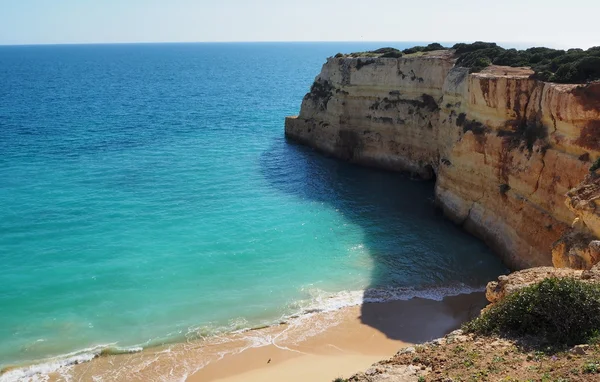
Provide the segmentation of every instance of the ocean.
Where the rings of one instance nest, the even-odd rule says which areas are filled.
[[[391,298],[434,297],[480,290],[506,269],[484,244],[442,217],[434,207],[433,183],[415,180],[406,175],[353,166],[284,140],[283,117],[299,113],[301,101],[328,56],[389,46],[405,48],[411,43],[260,43],[198,44],[57,45],[0,47],[0,331],[0,369],[49,362],[101,352],[125,352],[271,324],[306,311],[360,303],[363,291],[376,291]],[[0,381],[15,377],[5,372]]]

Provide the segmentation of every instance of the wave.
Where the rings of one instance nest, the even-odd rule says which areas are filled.
[[[402,287],[380,288],[371,288],[366,290],[354,291],[345,291],[334,293],[329,293],[317,288],[305,288],[304,292],[311,296],[309,299],[294,302],[293,305],[297,305],[302,309],[295,315],[319,312],[325,312],[366,303],[381,303],[385,302],[409,300],[415,298],[421,298],[431,300],[440,301],[447,297],[473,293],[485,291],[485,286],[476,287],[468,286],[464,284],[457,284],[450,286],[424,288]]]
[[[66,367],[76,365],[90,361],[101,356],[137,353],[143,351],[143,348],[138,346],[128,348],[115,346],[113,343],[107,345],[100,345],[65,354],[60,356],[44,359],[37,363],[31,365],[18,367],[6,367],[0,371],[0,382],[14,382],[29,381],[33,382],[49,380],[48,374],[55,373]]]
[[[327,320],[328,315],[323,313],[336,311],[348,307],[371,303],[380,303],[418,298],[440,301],[446,297],[485,291],[484,287],[473,287],[461,284],[450,286],[426,288],[398,287],[394,288],[377,288],[354,291],[345,291],[333,293],[308,286],[301,289],[306,298],[291,302],[287,307],[288,313],[277,319],[251,326],[244,318],[233,319],[227,326],[213,327],[206,326],[191,328],[185,336],[185,342],[210,339],[214,343],[226,343],[232,340],[227,335],[245,336],[246,344],[234,353],[239,353],[247,349],[273,345],[277,346],[277,340],[289,339],[293,332],[296,343],[323,332],[336,323],[334,316]],[[97,357],[139,353],[158,344],[165,344],[165,341],[155,341],[131,347],[119,347],[115,343],[96,346],[48,359],[26,366],[7,367],[0,371],[0,382],[32,381],[30,382],[48,381],[51,373],[66,373],[72,366],[91,361]],[[261,335],[261,331],[286,323],[286,329],[274,337],[269,334]],[[320,315],[321,322],[310,321],[310,325],[305,325],[316,315]],[[203,364],[191,373],[207,365]],[[170,353],[170,348],[163,353]]]

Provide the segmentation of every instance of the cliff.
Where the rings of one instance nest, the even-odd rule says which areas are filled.
[[[394,58],[342,56],[328,59],[303,102],[299,116],[286,118],[285,127],[286,136],[330,155],[361,164],[417,174],[424,178],[435,178],[436,201],[448,217],[485,241],[498,252],[509,266],[517,269],[554,264],[578,268],[589,268],[598,261],[589,246],[590,241],[600,236],[600,210],[595,209],[595,200],[600,194],[598,180],[588,170],[600,156],[600,84],[576,85],[549,83],[531,79],[531,69],[494,66],[470,75],[468,69],[457,66],[454,51],[420,53]],[[565,203],[565,195],[575,188],[571,197]]]

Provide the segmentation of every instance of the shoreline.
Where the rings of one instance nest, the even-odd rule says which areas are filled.
[[[292,326],[292,331],[300,329],[306,320],[315,320],[317,325],[308,336],[312,336],[341,320],[339,310],[357,306],[373,306],[369,303],[384,303],[394,301],[407,301],[415,298],[429,300],[441,301],[446,297],[479,292],[484,289],[459,284],[450,286],[416,289],[409,287],[379,288],[331,293],[322,291],[308,300],[297,300],[298,310],[289,314],[258,325],[233,330],[212,332],[211,334],[202,333],[148,346],[143,345],[123,346],[116,343],[101,345],[94,345],[62,355],[24,362],[20,364],[6,365],[0,371],[0,382],[20,381],[24,378],[45,378],[49,375],[53,375],[53,380],[60,380],[61,376],[69,376],[73,368],[80,369],[82,364],[93,363],[102,363],[107,358],[117,365],[124,358],[136,356],[147,361],[150,354],[173,353],[179,363],[181,354],[188,352],[192,346],[199,359],[194,360],[195,364],[187,368],[194,372],[226,354],[234,353],[238,350],[265,346],[272,341],[268,337],[286,325]],[[222,346],[217,357],[210,352],[215,352],[215,345]],[[208,350],[208,355],[198,349]],[[165,358],[164,354],[159,358]]]
[[[189,382],[202,382],[285,381],[330,381],[338,377],[347,378],[381,360],[392,356],[403,347],[432,340],[441,337],[455,329],[486,305],[485,293],[475,293],[449,296],[440,301],[418,298],[402,301],[394,301],[379,303],[366,303],[360,306],[344,308],[338,312],[340,320],[338,324],[317,335],[283,349],[271,345],[266,347],[249,349],[239,354],[227,357],[202,369],[185,380]]]
[[[197,382],[204,381],[232,382],[253,380],[270,381],[289,380],[298,381],[307,379],[329,381],[339,377],[347,377],[368,367],[373,363],[392,356],[403,347],[432,340],[438,338],[459,327],[462,323],[478,313],[487,303],[483,292],[472,292],[435,299],[415,297],[409,299],[365,303],[327,311],[320,311],[295,317],[282,324],[177,344],[147,349],[137,353],[101,356],[86,362],[48,371],[49,381],[78,380],[125,380],[130,381],[167,380]]]

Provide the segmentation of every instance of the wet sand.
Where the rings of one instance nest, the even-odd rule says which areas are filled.
[[[338,377],[346,378],[378,361],[392,356],[402,347],[438,338],[459,327],[461,323],[477,314],[486,304],[484,293],[472,293],[445,298],[441,301],[416,298],[410,300],[363,304],[332,311],[311,313],[291,319],[284,324],[167,346],[149,349],[134,354],[102,356],[89,362],[64,368],[57,373],[52,373],[51,380],[156,381],[222,382],[273,381],[331,381]]]

